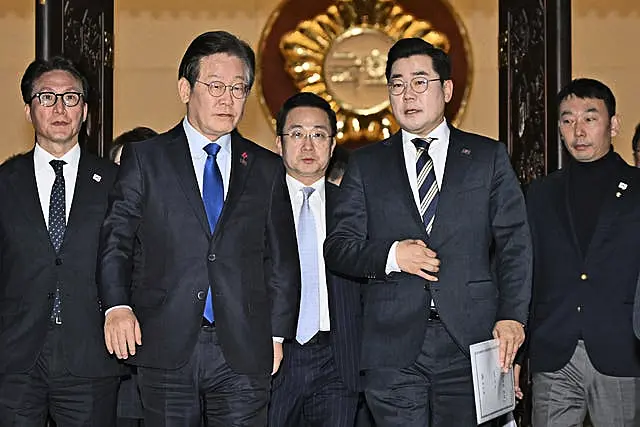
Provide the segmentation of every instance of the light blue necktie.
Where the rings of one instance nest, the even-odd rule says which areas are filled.
[[[310,196],[316,190],[310,186],[302,188],[303,196],[303,201],[299,217],[297,235],[302,280],[300,305],[296,339],[301,344],[308,342],[319,330],[320,325],[319,306],[319,280],[318,249],[316,225],[309,201]]]
[[[217,144],[213,143],[209,143],[204,148],[208,155],[205,164],[203,180],[203,200],[211,232],[213,234],[224,203],[224,189],[222,176],[216,161],[216,157],[221,147]],[[214,317],[211,291],[211,287],[209,286],[207,294],[203,316],[211,323],[214,321]]]

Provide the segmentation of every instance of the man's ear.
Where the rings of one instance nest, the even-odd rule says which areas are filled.
[[[283,155],[282,138],[281,136],[277,136],[275,142],[278,154],[282,157]]]
[[[192,90],[191,85],[187,79],[183,77],[179,79],[178,84],[178,92],[182,103],[186,104],[189,102]]]
[[[452,99],[453,91],[453,81],[451,80],[445,80],[443,83],[444,99],[446,104],[447,103]]]
[[[611,137],[616,137],[620,129],[620,120],[618,116],[614,115],[610,120],[610,133]]]
[[[26,119],[31,123],[32,123],[31,110],[30,104],[25,104],[24,110],[25,112]]]

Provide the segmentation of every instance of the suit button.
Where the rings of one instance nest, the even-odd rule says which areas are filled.
[[[208,261],[212,262],[216,260],[216,255],[214,254],[209,254],[208,257]]]
[[[429,288],[428,284],[425,284],[424,286],[424,290],[427,291],[429,290]]]
[[[580,279],[584,281],[588,279],[588,278],[587,274],[583,273],[582,275],[581,273]]]
[[[63,264],[63,260],[60,258],[56,258],[55,261],[55,265],[59,266]]]
[[[197,292],[197,299],[201,301],[205,300],[206,296],[206,292],[202,290],[201,290]]]
[[[578,312],[581,312],[582,311],[582,307],[580,306],[578,306],[577,309]]]

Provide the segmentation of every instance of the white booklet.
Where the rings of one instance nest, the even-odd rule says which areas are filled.
[[[515,407],[515,393],[513,367],[506,373],[502,372],[499,363],[499,348],[497,340],[493,339],[475,344],[470,346],[471,363],[473,380],[476,411],[478,424],[485,422],[512,411]]]

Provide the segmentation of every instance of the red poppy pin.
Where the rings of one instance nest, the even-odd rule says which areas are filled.
[[[248,165],[247,164],[247,161],[248,157],[247,152],[243,152],[241,155],[240,163],[244,166]]]

